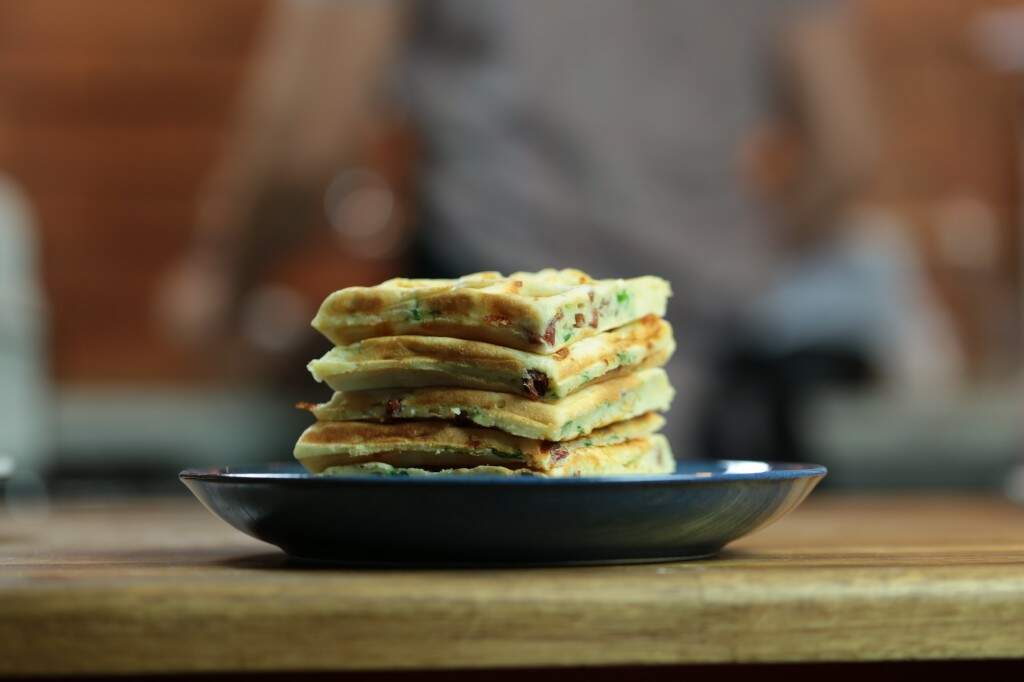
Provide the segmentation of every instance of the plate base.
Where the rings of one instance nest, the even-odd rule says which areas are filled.
[[[710,559],[715,557],[722,551],[720,547],[708,550],[704,549],[668,556],[634,558],[562,559],[543,561],[519,561],[507,560],[485,561],[466,561],[436,560],[418,561],[414,559],[399,561],[354,560],[341,558],[311,557],[286,552],[288,563],[297,567],[305,566],[327,568],[331,567],[359,569],[488,569],[517,568],[538,568],[562,566],[594,566],[672,563]]]
[[[318,564],[361,568],[436,567],[457,568],[591,565],[672,562],[708,558],[732,541],[778,519],[797,506],[825,474],[824,467],[800,464],[692,460],[680,462],[676,474],[599,479],[396,478],[312,476],[297,465],[183,472],[180,477],[207,508],[239,530],[283,549],[287,555]]]

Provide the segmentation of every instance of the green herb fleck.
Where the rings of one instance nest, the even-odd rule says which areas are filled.
[[[581,436],[585,434],[585,430],[581,425],[577,425],[577,432],[579,436]]]
[[[562,338],[563,342],[566,342],[570,340],[572,336],[572,332],[570,331],[566,331],[568,332],[565,332]]]
[[[616,356],[618,361],[620,365],[624,365],[632,363],[632,358],[630,354],[626,352],[619,351]]]
[[[411,320],[416,321],[421,321],[422,317],[418,302],[414,302],[409,314]]]
[[[620,290],[616,295],[616,299],[619,304],[625,304],[629,299],[629,292],[625,290]]]

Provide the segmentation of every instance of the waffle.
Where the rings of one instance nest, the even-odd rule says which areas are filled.
[[[335,347],[321,358],[310,363],[308,368],[317,381],[325,382],[335,391],[353,391],[392,388],[438,386],[468,388],[512,393],[539,400],[556,401],[596,382],[641,369],[664,365],[676,348],[672,328],[667,322],[651,314],[620,328],[601,333],[568,346],[551,355],[541,355],[478,341],[428,336],[398,336],[371,338],[346,346]]]
[[[471,423],[527,438],[561,441],[586,435],[599,428],[655,410],[667,410],[674,394],[664,369],[651,368],[591,385],[555,403],[545,403],[506,393],[473,389],[438,388],[389,389],[336,393],[328,403],[311,407],[311,412],[321,421],[420,419],[446,419]]]
[[[666,281],[650,275],[631,279],[595,280],[579,270],[543,270],[536,273],[515,273],[507,277],[494,272],[484,272],[453,279],[392,279],[372,287],[349,287],[327,296],[312,325],[338,346],[370,338],[386,336],[417,335],[447,337],[479,341],[540,354],[553,354],[566,346],[649,315],[663,316],[671,289]]]
[[[653,435],[617,444],[576,449],[563,462],[545,471],[540,471],[496,465],[476,466],[467,468],[427,469],[419,467],[398,467],[380,462],[327,467],[322,475],[433,476],[487,476],[598,477],[671,473],[676,467],[667,439],[660,435]]]
[[[458,426],[444,421],[432,420],[383,423],[351,421],[316,422],[304,431],[295,448],[295,458],[312,472],[319,473],[330,467],[383,463],[393,467],[439,470],[494,466],[515,470],[526,469],[545,472],[564,466],[572,454],[577,463],[590,462],[589,467],[598,468],[603,454],[618,453],[618,465],[641,456],[653,447],[652,436],[665,422],[658,414],[649,413],[595,431],[589,435],[561,443],[518,437],[499,430],[474,426]],[[606,448],[618,445],[623,448],[611,450]]]

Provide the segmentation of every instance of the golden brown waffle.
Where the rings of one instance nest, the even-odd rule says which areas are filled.
[[[437,420],[382,423],[352,421],[318,422],[306,429],[295,447],[295,458],[316,474],[330,467],[378,462],[398,467],[415,467],[429,469],[466,468],[476,466],[501,466],[512,469],[550,470],[560,465],[570,455],[578,451],[597,466],[604,447],[648,438],[664,425],[664,418],[654,413],[649,413],[595,431],[587,436],[560,443],[519,437],[498,430],[474,426],[460,426]],[[650,444],[637,442],[634,447],[642,450]]]
[[[664,365],[676,348],[670,324],[652,314],[622,327],[601,333],[565,347],[551,355],[543,355],[483,342],[445,337],[419,336],[395,336],[371,338],[346,346],[335,347],[321,358],[310,363],[309,370],[316,379],[339,391],[436,386],[470,388],[518,394],[533,399],[556,401],[596,382],[641,369]]]
[[[671,292],[667,281],[649,275],[632,279],[594,280],[582,271],[546,269],[535,273],[515,273],[507,277],[493,272],[478,273],[451,280],[433,279],[392,279],[372,287],[352,287],[338,291],[326,297],[312,325],[339,346],[369,338],[402,335],[422,335],[476,340],[542,354],[551,354],[570,344],[629,323],[647,315],[663,316]]]
[[[384,389],[371,391],[339,392],[327,403],[313,407],[311,411],[321,421],[441,419],[493,428],[527,438],[563,441],[586,435],[599,428],[652,411],[666,411],[670,405],[674,392],[663,369],[651,368],[593,384],[555,403],[546,403],[506,393],[473,389],[443,388]]]

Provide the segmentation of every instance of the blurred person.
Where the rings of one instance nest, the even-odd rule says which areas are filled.
[[[524,3],[450,0],[427,3],[334,3],[311,0],[283,0],[275,4],[243,105],[237,134],[202,201],[195,252],[169,280],[166,309],[178,336],[214,348],[238,313],[240,271],[250,267],[253,250],[275,258],[280,251],[265,244],[292,240],[303,219],[280,220],[271,231],[253,229],[269,195],[322,192],[340,172],[382,98],[402,103],[422,141],[415,240],[409,274],[447,276],[487,269],[504,271],[575,266],[602,277],[657,273],[672,281],[675,291],[669,314],[679,333],[681,349],[669,370],[681,389],[675,410],[680,418],[700,392],[700,364],[728,319],[765,285],[777,265],[776,239],[762,225],[734,182],[732,153],[757,112],[757,46],[783,13],[784,5],[746,0],[724,4],[711,2],[564,0],[539,7]],[[670,435],[682,437],[687,419],[677,418]]]
[[[670,435],[682,443],[694,404],[706,396],[699,450],[710,457],[803,458],[801,412],[821,387],[876,384],[927,391],[950,386],[960,378],[961,360],[949,322],[934,297],[901,215],[871,200],[879,132],[854,28],[842,5],[815,3],[790,25],[778,5],[653,2],[633,3],[563,0],[539,10],[508,2],[340,3],[288,0],[276,3],[243,105],[239,129],[202,203],[196,250],[168,287],[171,317],[181,336],[212,349],[239,325],[252,275],[303,238],[308,209],[350,172],[352,153],[386,103],[401,104],[422,141],[410,275],[451,276],[472,271],[577,266],[603,277],[658,272],[676,285],[669,316],[676,324],[682,348],[669,369],[681,390]],[[775,226],[768,230],[736,185],[731,150],[744,147],[744,177]],[[771,117],[757,126],[765,62]],[[781,38],[767,54],[762,48],[770,34]],[[291,323],[304,325],[302,315],[285,315]]]

